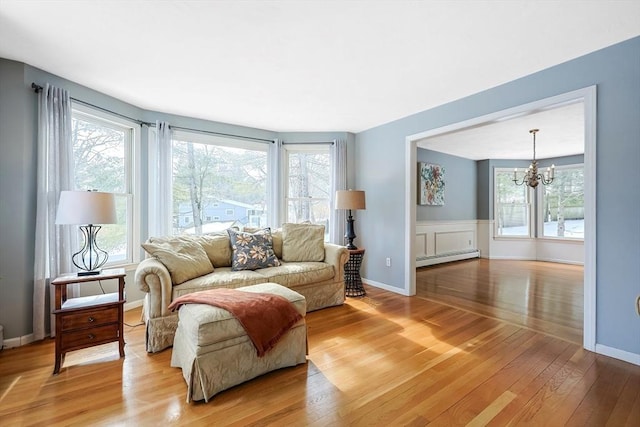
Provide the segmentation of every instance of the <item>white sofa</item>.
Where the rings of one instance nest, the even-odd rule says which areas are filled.
[[[192,292],[216,288],[234,288],[268,282],[282,285],[302,294],[306,299],[307,311],[344,304],[344,266],[350,255],[345,247],[318,241],[318,226],[298,224],[284,224],[283,228],[271,232],[273,251],[280,265],[252,270],[235,271],[232,267],[234,252],[227,232],[198,236],[177,236],[151,239],[143,246],[152,256],[139,264],[135,273],[135,282],[142,291],[146,292],[143,311],[143,320],[146,324],[146,348],[148,352],[157,352],[172,346],[179,316],[167,308],[174,298]],[[305,261],[310,253],[313,260]],[[324,238],[323,226],[320,239]],[[202,255],[202,249],[207,256]],[[192,255],[199,254],[199,258]]]

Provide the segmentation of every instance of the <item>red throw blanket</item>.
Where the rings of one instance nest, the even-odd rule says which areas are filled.
[[[261,357],[272,348],[288,330],[302,318],[293,305],[285,298],[278,295],[263,293],[245,292],[239,290],[222,288],[190,293],[177,298],[167,307],[172,311],[177,309],[182,305],[188,303],[208,304],[229,311],[241,324],[257,350],[258,357]]]

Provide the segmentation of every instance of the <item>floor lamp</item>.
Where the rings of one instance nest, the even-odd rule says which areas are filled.
[[[83,235],[84,243],[82,249],[72,255],[73,264],[79,269],[78,276],[96,275],[100,273],[100,268],[108,261],[108,253],[98,247],[96,238],[101,226],[94,224],[112,224],[117,223],[114,194],[94,191],[61,191],[56,218],[56,224],[65,225],[78,225]]]
[[[354,221],[351,210],[362,210],[366,209],[365,192],[360,190],[338,190],[336,193],[336,197],[335,208],[338,209],[348,210],[347,228],[344,236],[347,242],[346,249],[355,250],[358,248],[353,244],[353,240],[357,237],[354,228]]]

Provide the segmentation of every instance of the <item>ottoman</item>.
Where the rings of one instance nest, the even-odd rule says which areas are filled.
[[[306,302],[305,297],[290,289],[275,283],[263,283],[255,285],[237,288],[243,291],[276,294],[288,299],[303,317],[280,339],[276,345],[262,357],[258,357],[256,349],[240,323],[226,310],[205,304],[184,304],[179,309],[179,319],[172,350],[171,367],[180,367],[187,384],[187,402],[202,400],[207,401],[217,393],[268,372],[285,367],[293,366],[306,362],[307,346],[307,335],[305,319],[306,311]]]

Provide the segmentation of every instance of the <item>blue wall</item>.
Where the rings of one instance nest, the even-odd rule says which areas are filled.
[[[362,246],[368,248],[362,270],[363,277],[402,289],[405,281],[404,262],[396,262],[386,268],[383,261],[387,255],[401,260],[406,256],[404,247],[405,147],[408,136],[597,84],[597,147],[596,151],[597,233],[596,297],[597,301],[596,343],[640,355],[640,319],[634,310],[635,299],[640,293],[640,225],[640,193],[633,186],[640,181],[640,48],[640,36],[624,42],[488,90],[360,133],[356,135],[356,165],[368,165],[357,169],[356,184],[367,193],[367,210],[358,212],[357,218]],[[479,217],[485,216],[488,208],[478,201]],[[477,174],[487,173],[487,164],[480,163]],[[485,195],[489,189],[481,185],[480,191]]]
[[[416,217],[417,221],[454,220],[475,220],[477,216],[477,184],[476,161],[425,149],[417,149],[417,161],[439,164],[445,169],[445,206],[416,206]]]

